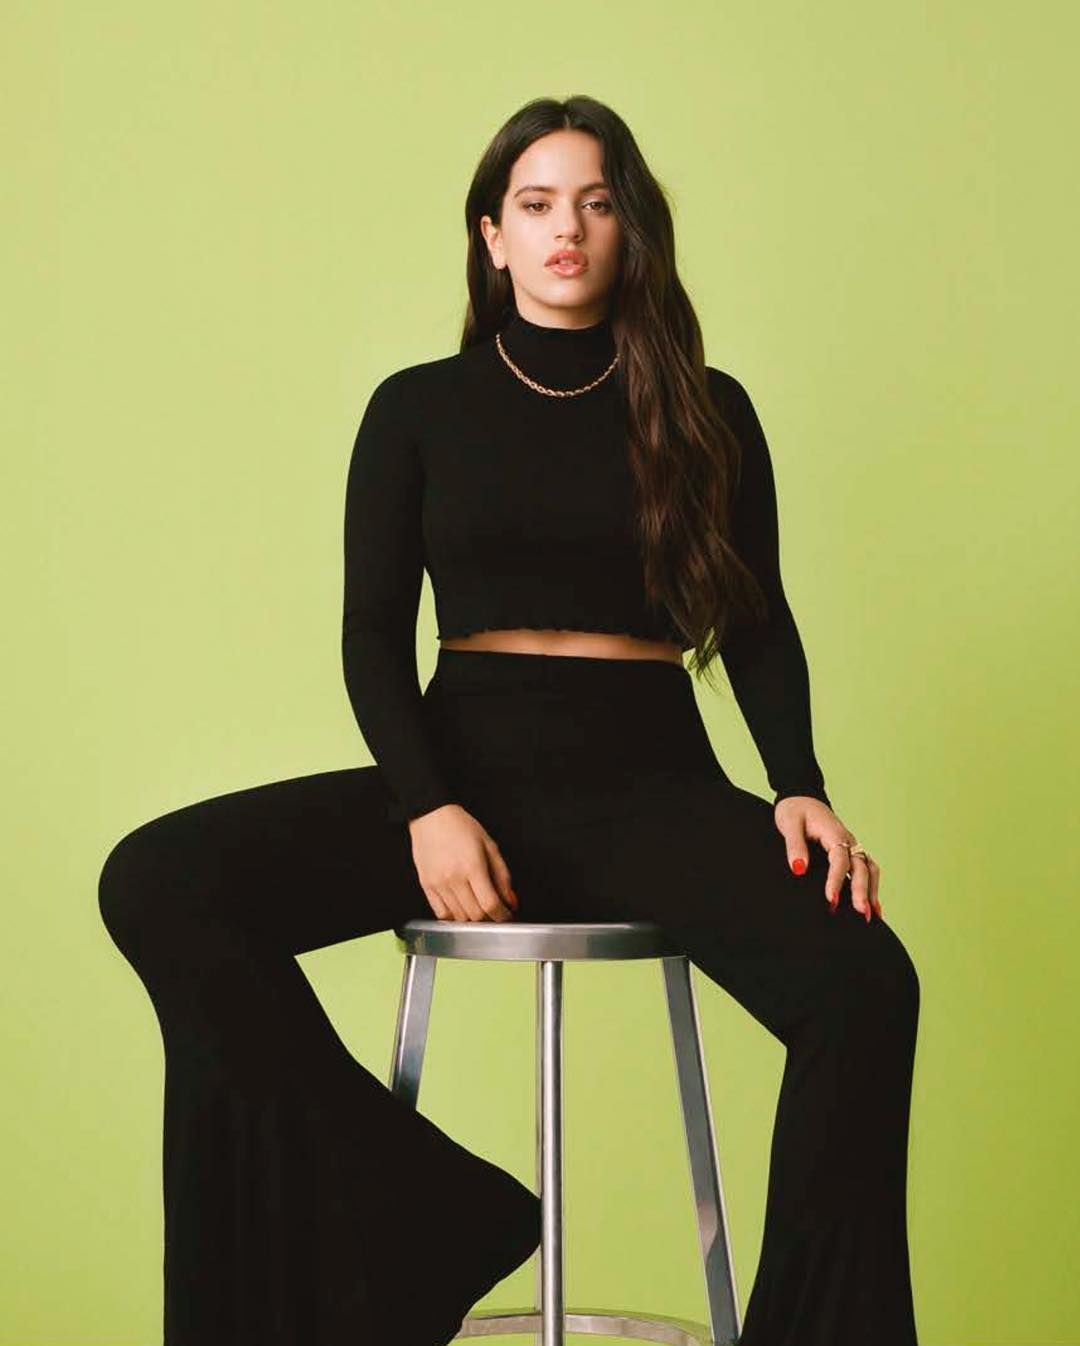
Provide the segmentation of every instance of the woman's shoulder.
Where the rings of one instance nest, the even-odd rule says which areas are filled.
[[[459,354],[432,358],[400,367],[385,374],[374,387],[373,393],[385,399],[395,398],[408,399],[431,391],[452,376],[462,360]]]
[[[764,435],[756,406],[744,383],[729,371],[719,367],[706,365],[708,385],[724,419],[742,441],[764,441]]]
[[[736,408],[748,401],[748,395],[742,382],[730,371],[719,366],[706,364],[705,369],[709,388],[714,397],[725,407]]]
[[[454,396],[461,379],[475,358],[472,349],[420,361],[394,369],[382,377],[372,390],[372,398],[402,408],[428,403],[441,397]]]

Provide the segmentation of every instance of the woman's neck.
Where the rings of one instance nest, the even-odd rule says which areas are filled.
[[[609,317],[587,326],[574,328],[541,325],[524,318],[516,309],[501,333],[503,346],[512,361],[524,374],[538,382],[554,388],[577,387],[603,374],[617,350]]]

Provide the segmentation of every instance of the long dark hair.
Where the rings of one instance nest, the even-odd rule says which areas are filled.
[[[565,99],[539,98],[526,103],[499,129],[480,159],[466,198],[468,306],[460,349],[495,336],[515,309],[510,272],[493,266],[479,222],[486,213],[498,224],[514,161],[534,140],[559,129],[579,129],[594,135],[601,144],[604,175],[621,229],[622,253],[608,312],[619,357],[615,372],[624,393],[628,450],[638,501],[637,534],[642,557],[647,603],[665,607],[694,648],[689,667],[695,674],[705,672],[719,651],[727,622],[736,609],[755,617],[765,614],[764,594],[731,543],[731,508],[740,462],[740,445],[709,392],[700,324],[676,271],[673,222],[663,188],[648,168],[628,127],[610,107],[586,95]]]

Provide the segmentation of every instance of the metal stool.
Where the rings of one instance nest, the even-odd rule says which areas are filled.
[[[734,1346],[741,1331],[731,1251],[690,962],[653,922],[599,923],[456,922],[433,919],[411,919],[395,929],[398,946],[406,955],[389,1088],[416,1107],[431,1005],[436,962],[440,958],[537,962],[537,1178],[542,1207],[542,1234],[537,1271],[538,1307],[468,1314],[455,1340],[471,1336],[538,1334],[541,1346],[563,1346],[565,1332],[636,1338],[677,1346]],[[700,1239],[710,1324],[667,1316],[633,1317],[614,1309],[565,1308],[563,1294],[562,1091],[562,964],[568,960],[614,960],[661,958]]]

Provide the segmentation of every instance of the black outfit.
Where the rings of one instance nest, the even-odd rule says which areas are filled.
[[[293,955],[432,914],[415,873],[405,819],[452,800],[472,812],[500,843],[525,920],[654,920],[673,933],[696,966],[785,1044],[759,1269],[745,1309],[742,1346],[905,1346],[916,1342],[906,1229],[907,1141],[920,986],[910,955],[888,924],[824,902],[825,854],[814,845],[807,874],[792,875],[770,802],[733,784],[712,752],[687,669],[673,662],[440,649],[433,677],[421,691],[415,663],[415,615],[423,566],[432,574],[441,637],[487,627],[548,626],[662,636],[666,618],[645,610],[626,517],[630,501],[613,375],[580,398],[550,399],[519,382],[490,343],[393,374],[374,391],[357,436],[346,490],[344,654],[348,694],[376,764],[267,783],[194,803],[140,825],[115,844],[100,873],[100,908],[108,930],[144,982],[160,1021],[165,1051],[165,1346],[349,1346],[387,1341],[422,1346],[450,1340],[468,1307],[539,1245],[538,1197],[398,1100],[345,1049]],[[774,485],[765,440],[746,393],[731,375],[710,369],[710,385],[744,446],[736,538],[771,598],[769,623],[734,631],[722,657],[777,794],[826,795],[811,744],[807,667],[779,578]],[[514,315],[504,335],[507,352],[526,375],[550,387],[573,388],[604,372],[614,348],[607,322],[578,331],[541,327]]]

